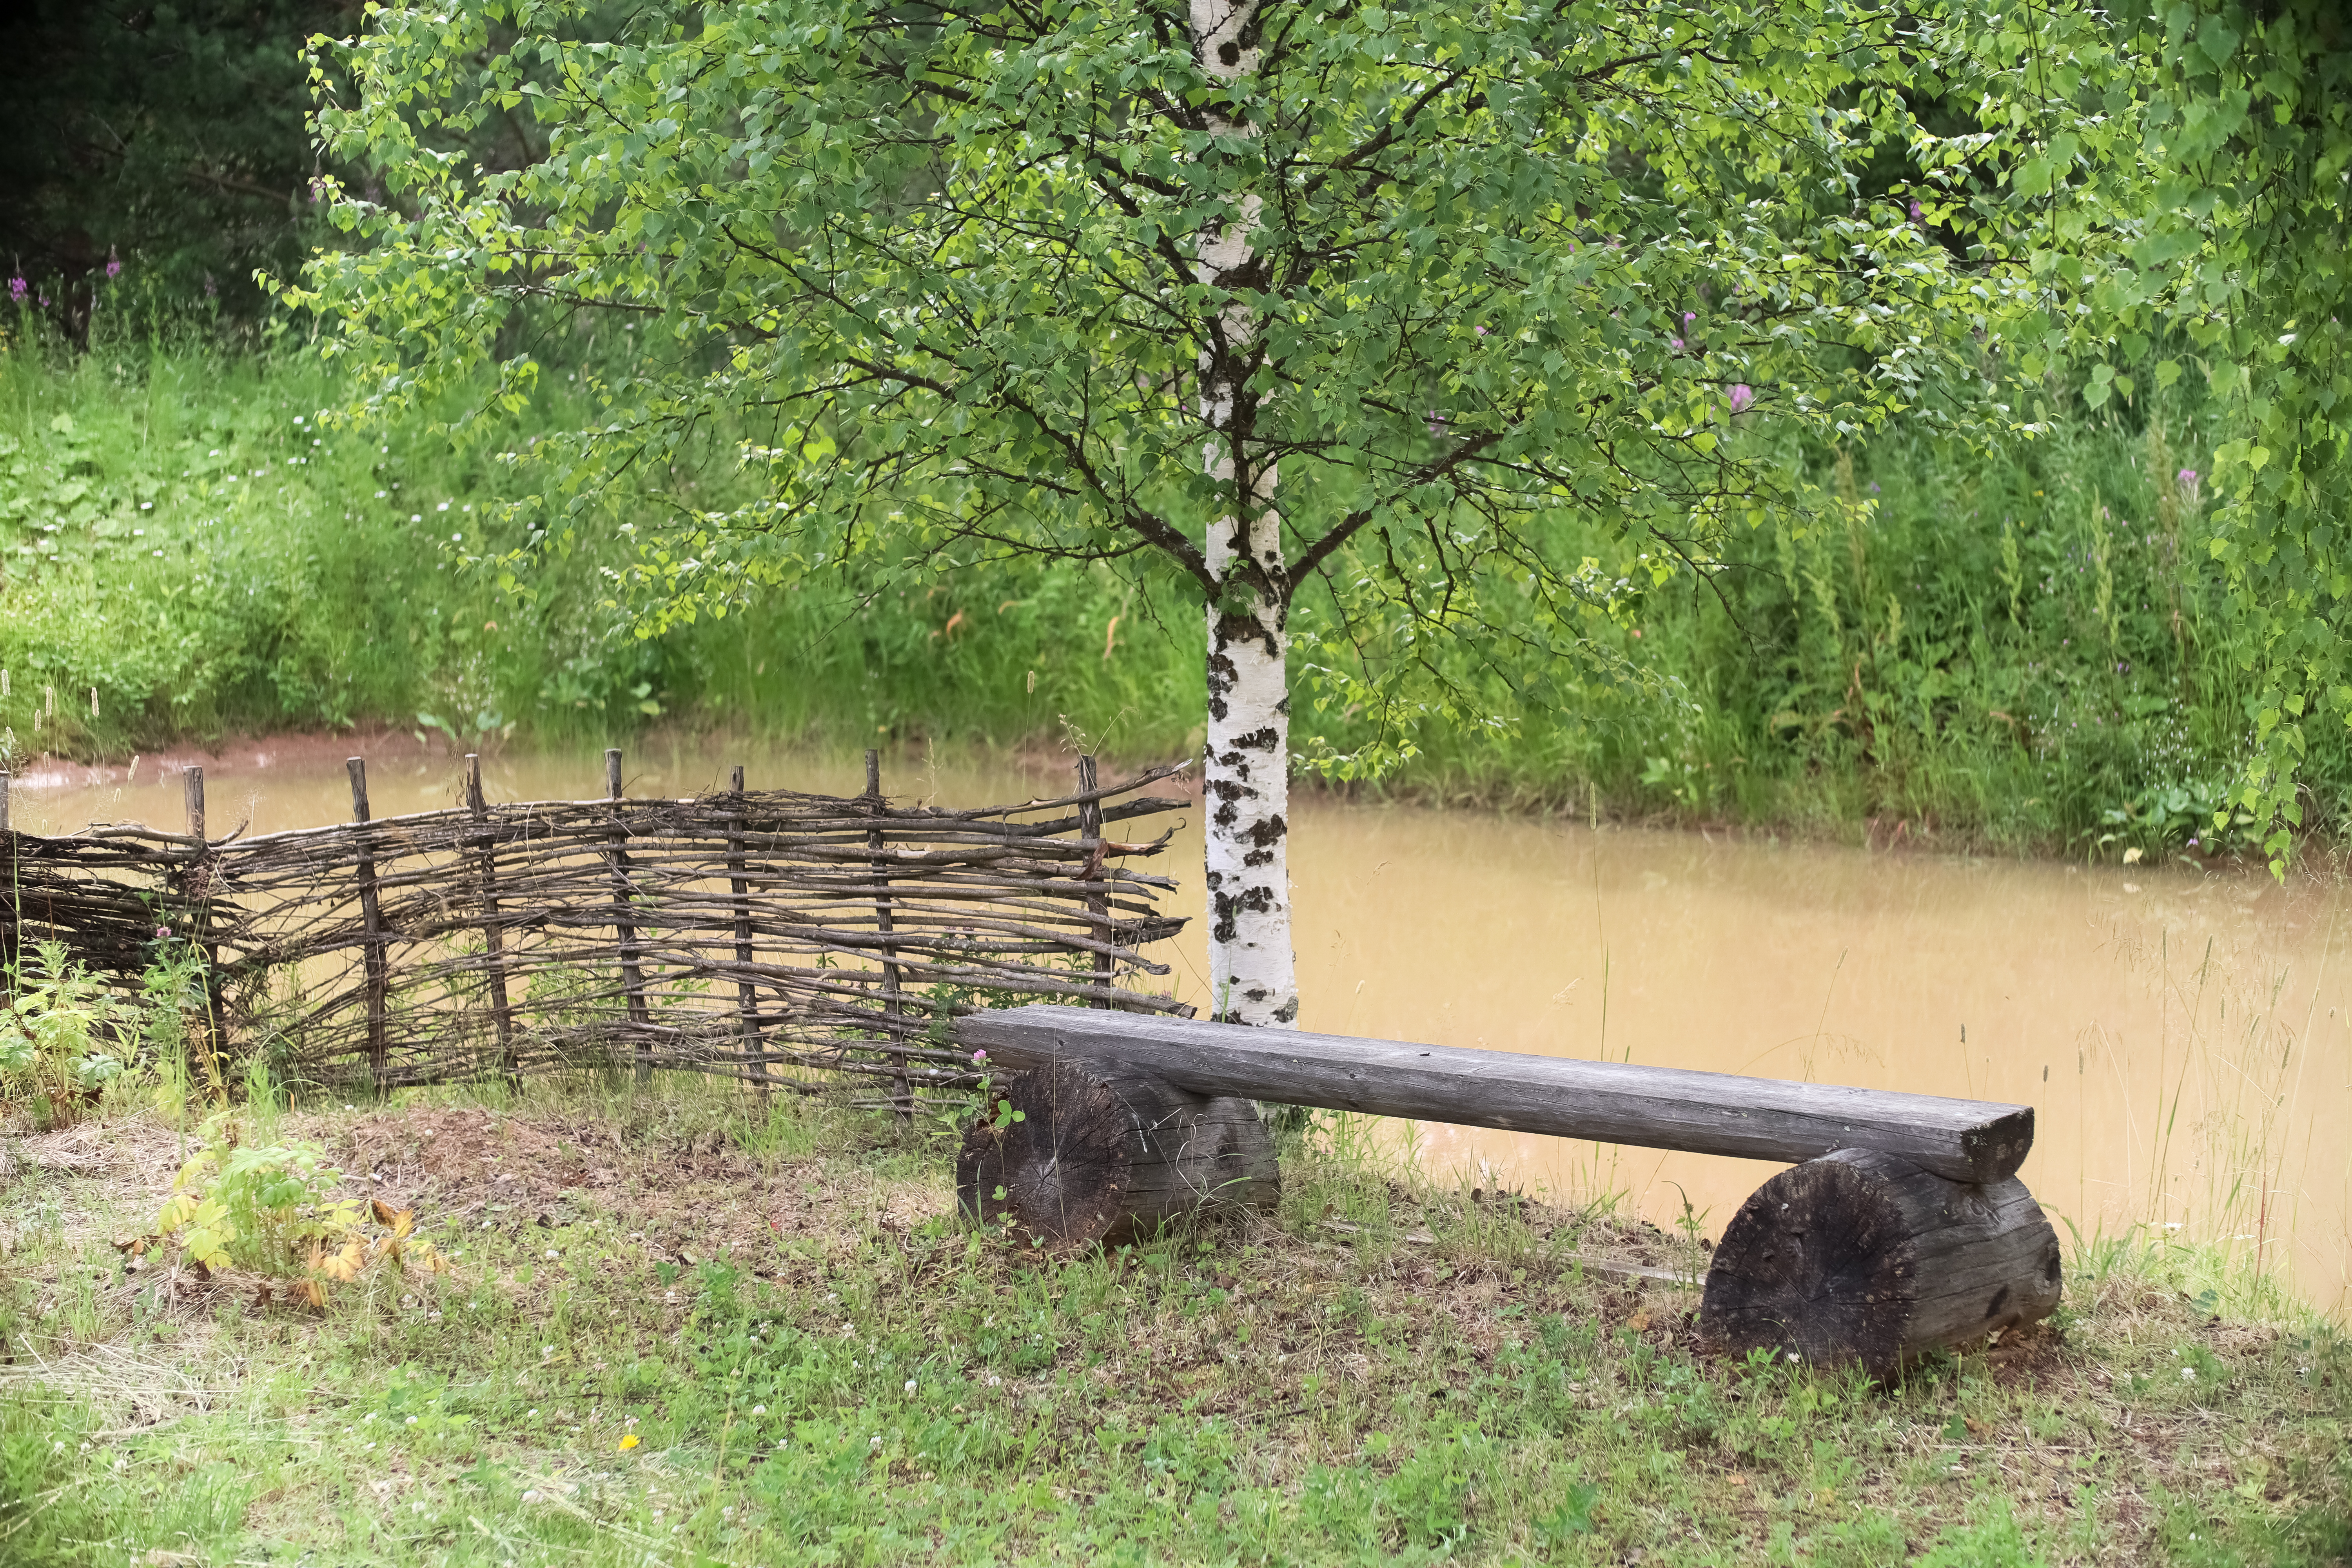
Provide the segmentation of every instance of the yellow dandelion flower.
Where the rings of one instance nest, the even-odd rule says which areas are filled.
[[[625,1451],[634,1448],[639,1445],[640,1439],[636,1434],[632,1433],[623,1437],[618,1446],[621,1450]]]

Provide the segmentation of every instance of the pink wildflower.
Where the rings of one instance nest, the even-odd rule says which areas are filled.
[[[1746,384],[1736,384],[1729,390],[1729,405],[1731,414],[1738,415],[1752,405],[1755,399],[1753,389]]]

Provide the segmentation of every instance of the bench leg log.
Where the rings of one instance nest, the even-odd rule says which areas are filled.
[[[1881,1377],[1932,1349],[1956,1345],[2050,1315],[2061,1298],[2062,1259],[2057,1237],[2028,1190],[2014,1176],[1982,1184],[1953,1182],[1891,1154],[1848,1149],[1800,1164],[1775,1176],[1751,1195],[1727,1226],[1706,1277],[1701,1330],[1717,1349],[1736,1354],[1766,1346],[1828,1365],[1857,1361]]]
[[[1219,1206],[1272,1207],[1279,1195],[1278,1163],[1268,1131],[1249,1100],[1200,1095],[1174,1089],[1157,1078],[1112,1064],[1063,1060],[998,1081],[991,1100],[1007,1101],[1024,1119],[998,1128],[994,1106],[965,1136],[957,1163],[957,1192],[962,1213],[983,1221],[1007,1220],[1023,1236],[1056,1247],[1125,1241],[1187,1215]]]

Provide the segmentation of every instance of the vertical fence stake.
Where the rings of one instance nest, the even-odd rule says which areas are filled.
[[[21,907],[15,891],[18,886],[16,846],[10,837],[8,793],[12,776],[6,770],[0,770],[0,849],[6,850],[7,863],[0,866],[0,888],[6,896],[0,898],[0,966],[16,962],[21,950]]]
[[[628,1016],[635,1030],[634,1079],[641,1086],[650,1082],[651,1064],[650,1022],[634,921],[629,919],[631,890],[628,853],[622,847],[629,836],[621,814],[616,808],[614,847],[609,852],[616,908],[615,924]],[[622,751],[610,747],[604,753],[608,801],[622,802]]]
[[[734,908],[735,956],[739,965],[738,994],[743,1047],[751,1069],[751,1078],[763,1102],[771,1093],[767,1061],[758,1025],[756,988],[747,969],[754,958],[743,832],[746,806],[745,769],[739,763],[732,769],[731,792],[735,815],[728,837],[728,861]]]
[[[1102,806],[1095,793],[1098,788],[1097,760],[1091,756],[1080,756],[1077,766],[1080,793],[1087,797],[1078,804],[1081,841],[1091,852],[1081,878],[1096,889],[1087,896],[1087,909],[1098,921],[1090,928],[1090,935],[1106,944],[1110,941],[1109,903],[1102,887],[1105,856]],[[1110,954],[1098,952],[1092,954],[1092,966],[1097,983],[1106,986],[1112,984],[1116,963]],[[1115,1008],[1115,1002],[1100,997],[1091,1004],[1097,1008]]]
[[[191,765],[184,771],[184,799],[189,837],[195,840],[185,884],[189,941],[200,946],[205,963],[203,975],[205,1022],[204,1049],[215,1086],[226,1100],[226,1041],[222,1016],[223,1003],[217,971],[217,947],[201,939],[208,934],[213,868],[209,861],[203,768]]]
[[[896,1066],[893,1094],[900,1120],[911,1120],[913,1101],[904,1047],[899,965],[897,962],[887,873],[888,863],[878,857],[887,841],[880,821],[884,807],[881,791],[878,750],[867,750],[865,756],[866,785],[866,792],[877,822],[869,835],[869,848],[878,856],[873,863],[877,891],[876,901],[878,931],[883,939],[883,983],[884,1014],[891,1021],[887,1031],[893,1047],[892,1058]]]
[[[188,766],[184,771],[184,792],[186,813],[188,836],[197,841],[200,854],[206,839],[206,814],[203,769],[198,766]]]
[[[367,834],[358,835],[361,849],[355,871],[364,930],[363,963],[365,980],[368,1047],[372,1086],[378,1099],[388,1093],[388,1043],[387,1016],[388,963],[383,943],[375,866]],[[363,758],[347,759],[354,822],[363,827],[372,820]]]
[[[519,1068],[513,1039],[513,1020],[508,988],[501,923],[499,918],[495,857],[491,847],[495,836],[488,829],[488,807],[481,780],[479,755],[467,754],[466,793],[469,813],[484,829],[478,838],[480,890],[485,917],[483,924],[488,964],[488,980],[501,1067],[510,1090],[520,1088]]]

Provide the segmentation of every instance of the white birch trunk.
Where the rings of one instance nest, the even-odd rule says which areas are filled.
[[[1236,510],[1207,530],[1206,564],[1220,589],[1207,607],[1206,841],[1204,872],[1213,1016],[1227,1022],[1290,1026],[1298,1015],[1286,868],[1288,731],[1286,598],[1269,589],[1286,568],[1275,500],[1276,465],[1257,459],[1241,410],[1242,362],[1259,328],[1253,311],[1233,305],[1222,315],[1223,351],[1204,350],[1202,359],[1202,411],[1211,432],[1205,457],[1209,473],[1228,486]],[[1255,0],[1189,0],[1193,45],[1207,72],[1227,80],[1256,70]],[[1249,195],[1237,218],[1199,251],[1198,273],[1205,283],[1221,283],[1250,267],[1260,198]],[[1220,132],[1244,129],[1212,121]]]

